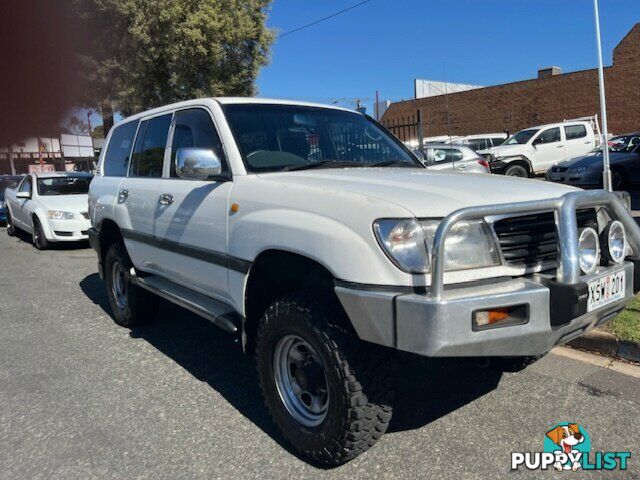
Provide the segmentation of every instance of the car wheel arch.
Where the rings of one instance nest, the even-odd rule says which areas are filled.
[[[244,295],[243,348],[248,352],[253,350],[254,344],[254,339],[262,315],[273,300],[299,290],[312,290],[321,295],[327,296],[327,301],[335,301],[341,310],[342,306],[334,290],[335,277],[328,268],[316,260],[300,254],[278,249],[270,249],[260,253],[252,263],[245,282]],[[351,332],[355,332],[345,312],[342,326]]]

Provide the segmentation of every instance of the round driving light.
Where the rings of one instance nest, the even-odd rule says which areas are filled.
[[[598,233],[592,228],[589,227],[582,230],[579,239],[579,258],[581,271],[586,274],[592,273],[596,268],[600,261],[600,251]]]
[[[621,263],[624,259],[626,255],[627,244],[625,228],[621,222],[617,220],[614,220],[607,225],[601,234],[603,255],[609,260],[615,263]]]

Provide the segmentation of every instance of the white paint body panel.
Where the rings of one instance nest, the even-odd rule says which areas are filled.
[[[93,225],[98,228],[105,219],[113,220],[123,229],[130,229],[156,238],[211,251],[252,262],[263,252],[276,249],[299,254],[314,260],[325,267],[338,279],[351,282],[380,285],[423,286],[430,284],[429,275],[412,275],[399,270],[385,255],[375,239],[372,224],[378,218],[439,218],[463,207],[554,198],[575,189],[566,186],[524,179],[490,175],[471,175],[453,172],[436,172],[420,168],[362,168],[322,169],[248,175],[220,105],[227,103],[263,103],[304,104],[299,102],[247,99],[201,99],[164,107],[131,118],[142,118],[194,106],[207,107],[219,132],[233,176],[229,182],[209,182],[169,179],[165,162],[164,178],[140,179],[96,176],[89,191]],[[244,313],[244,297],[247,274],[134,241],[127,241],[126,245],[136,268],[158,274],[208,295],[228,300],[240,313]],[[445,284],[506,275],[522,275],[526,270],[514,267],[501,266],[491,268],[445,273]],[[172,206],[159,208],[158,196],[163,193],[174,195]],[[129,189],[129,196],[125,202],[118,203],[118,190]],[[234,214],[229,207],[236,202],[240,209]]]

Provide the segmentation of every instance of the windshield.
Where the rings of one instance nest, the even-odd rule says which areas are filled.
[[[640,135],[626,135],[628,136],[615,137],[611,139],[607,142],[609,146],[609,150],[613,152],[621,152],[625,153],[632,152],[640,143]]]
[[[417,160],[387,132],[363,115],[340,110],[290,105],[236,104],[223,106],[248,172],[270,172],[310,168],[386,166],[404,166],[423,168]]]
[[[66,195],[83,194],[87,194],[92,177],[88,176],[66,176],[64,177],[60,177],[38,178],[37,182],[38,192],[40,196]]]
[[[529,129],[527,130],[523,130],[518,132],[507,139],[502,145],[526,144],[540,129]]]

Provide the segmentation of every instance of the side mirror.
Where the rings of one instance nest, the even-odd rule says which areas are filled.
[[[30,193],[21,191],[16,193],[16,198],[21,199],[28,199],[31,197]]]
[[[177,151],[175,159],[175,170],[177,175],[181,178],[187,179],[204,180],[211,179],[222,174],[222,166],[220,160],[212,149],[200,148],[190,148],[181,148]]]

